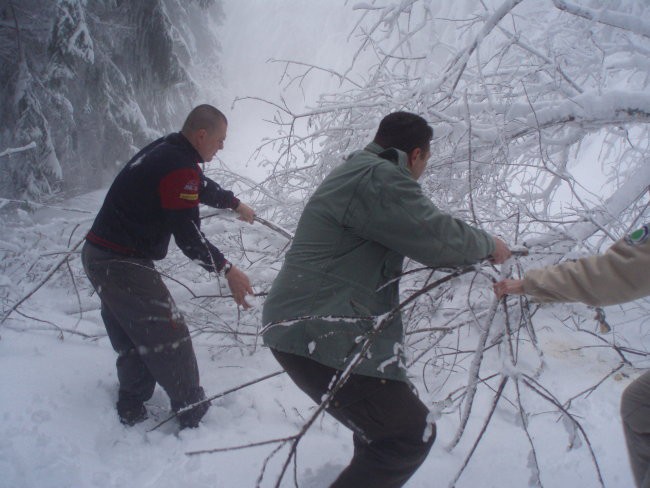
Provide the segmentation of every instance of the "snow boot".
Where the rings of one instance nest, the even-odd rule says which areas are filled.
[[[116,406],[120,422],[125,425],[132,426],[143,421],[148,418],[148,416],[146,408],[142,402],[135,402],[132,400],[118,400]]]
[[[178,418],[181,429],[188,428],[194,428],[198,427],[200,421],[206,413],[212,403],[209,402],[205,402],[179,414]],[[195,403],[205,400],[206,397],[203,388],[199,387],[193,397],[193,401],[186,402],[182,405],[173,405],[173,409],[175,412]]]

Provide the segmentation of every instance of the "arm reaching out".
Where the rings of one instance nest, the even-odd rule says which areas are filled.
[[[650,279],[648,273],[650,266],[650,239],[648,239],[648,225],[616,242],[603,254],[566,262],[553,266],[527,271],[523,280],[504,280],[494,285],[494,290],[499,298],[506,294],[526,294],[540,302],[580,302],[595,306],[602,306],[622,303],[650,295]]]

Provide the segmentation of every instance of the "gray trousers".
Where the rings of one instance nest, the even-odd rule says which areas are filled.
[[[327,412],[353,431],[354,453],[352,460],[329,488],[397,488],[403,486],[425,460],[433,444],[436,434],[435,424],[427,425],[428,410],[406,383],[353,374],[334,398]],[[336,370],[306,358],[272,349],[272,353],[298,387],[311,397],[316,403],[320,403]],[[424,433],[428,426],[430,434],[425,440]]]
[[[120,402],[138,405],[152,397],[156,382],[160,384],[169,396],[174,411],[202,399],[204,395],[199,383],[199,373],[196,359],[188,329],[159,273],[155,269],[152,261],[120,256],[86,243],[82,251],[82,262],[87,275],[101,300],[101,314],[112,346],[118,354],[116,365],[119,384],[118,409]]]
[[[638,488],[650,488],[650,370],[630,384],[625,390],[622,396],[621,409],[624,431],[631,465],[635,480]]]

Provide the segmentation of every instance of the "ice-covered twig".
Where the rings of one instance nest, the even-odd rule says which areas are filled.
[[[70,253],[73,253],[85,240],[85,236],[77,242],[68,252],[64,257],[59,260],[41,280],[38,284],[33,287],[31,291],[30,291],[15,303],[5,314],[0,321],[1,326],[15,310],[37,292],[41,287],[45,285],[61,266],[65,264],[69,258]]]
[[[475,354],[469,372],[466,390],[465,406],[462,415],[460,423],[454,438],[450,443],[447,449],[452,450],[459,442],[463,434],[471,413],[474,399],[479,381],[478,380],[486,344],[496,313],[499,302],[495,297],[492,303],[477,345]]]
[[[588,436],[581,424],[575,418],[554,396],[535,379],[529,376],[524,374],[523,379],[524,384],[541,397],[552,404],[579,430],[587,445],[592,461],[594,465],[599,483],[602,488],[606,487],[605,486],[599,464]]]
[[[492,418],[509,378],[508,376],[502,376],[497,390],[493,398],[492,404],[481,430],[474,442],[472,447],[466,456],[461,467],[449,485],[450,488],[454,488],[460,477],[464,471],[468,464],[483,436]]]
[[[629,15],[604,8],[598,9],[594,9],[583,6],[564,0],[553,0],[554,5],[559,9],[580,17],[621,29],[629,31],[650,39],[650,23],[646,22],[644,18],[632,15]]]
[[[247,387],[261,382],[284,373],[284,371],[277,371],[229,389],[212,396],[200,401],[187,406],[179,410],[147,431],[150,432],[155,430],[179,415],[196,407],[227,395],[236,391],[238,391]],[[205,451],[198,451],[196,452],[186,453],[189,455],[202,453]],[[212,451],[217,453],[218,451]]]
[[[292,240],[293,236],[290,232],[278,225],[268,220],[262,218],[258,216],[254,216],[255,221],[256,221],[280,234],[290,240]]]

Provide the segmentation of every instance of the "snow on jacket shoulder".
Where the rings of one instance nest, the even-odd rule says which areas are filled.
[[[231,192],[224,190],[216,183],[203,175],[199,165],[203,160],[188,140],[181,133],[173,133],[148,145],[132,158],[116,177],[111,187],[87,237],[89,242],[118,254],[156,260],[165,258],[172,234],[180,249],[189,257],[210,271],[220,270],[226,262],[221,252],[207,240],[201,231],[198,204],[202,203],[219,208],[236,208],[240,201]]]
[[[524,279],[524,291],[536,301],[545,302],[581,302],[594,306],[612,305],[633,300],[650,295],[650,242],[648,224],[626,237],[616,242],[602,255],[587,257],[575,261],[562,263],[558,265],[526,272]]]

